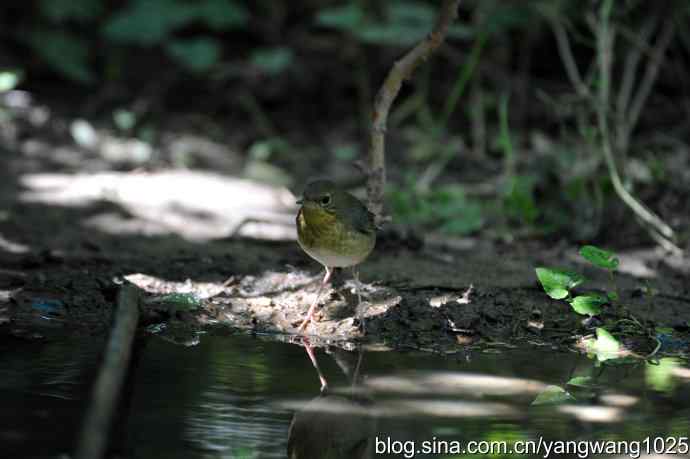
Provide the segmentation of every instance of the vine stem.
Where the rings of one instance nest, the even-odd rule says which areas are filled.
[[[394,63],[378,92],[374,102],[370,135],[369,164],[367,186],[368,206],[370,211],[375,214],[377,226],[388,219],[383,216],[383,207],[386,178],[385,161],[385,137],[389,112],[392,105],[399,92],[403,82],[410,78],[415,69],[424,61],[430,58],[445,40],[450,25],[457,17],[460,0],[444,0],[434,27],[430,34],[421,41],[401,58]]]

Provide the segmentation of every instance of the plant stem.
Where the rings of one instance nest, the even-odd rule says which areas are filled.
[[[510,96],[507,92],[501,95],[499,106],[499,116],[500,144],[504,153],[504,175],[508,182],[508,184],[515,174],[515,157],[510,134],[508,112],[508,107]]]
[[[597,119],[601,137],[601,149],[614,189],[623,202],[647,225],[651,235],[667,249],[676,252],[683,252],[672,241],[674,234],[673,230],[660,218],[641,203],[629,193],[622,183],[614,158],[608,120],[608,109],[610,105],[610,86],[612,67],[612,50],[614,45],[615,33],[611,30],[610,17],[613,4],[613,0],[605,0],[602,4],[595,30],[597,37],[597,61],[600,79],[599,83],[598,100],[596,107]],[[632,105],[637,106],[646,100],[646,95],[640,94]],[[651,73],[656,77],[656,70]]]
[[[376,216],[376,223],[379,224],[386,219],[383,216],[383,204],[386,178],[385,167],[385,137],[388,115],[391,107],[401,88],[403,81],[409,78],[422,61],[427,60],[440,46],[444,41],[451,23],[455,20],[460,0],[444,0],[434,28],[430,34],[400,59],[394,63],[379,91],[374,102],[370,140],[367,191],[369,208]]]
[[[438,132],[444,132],[450,117],[455,110],[460,97],[463,95],[468,83],[473,75],[478,64],[487,38],[487,32],[482,30],[476,40],[470,53],[469,59],[462,67],[444,107],[444,109],[438,123]]]

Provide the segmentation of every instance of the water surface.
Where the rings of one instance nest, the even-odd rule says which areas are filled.
[[[414,352],[357,352],[314,350],[321,374],[316,371],[304,347],[246,334],[215,333],[202,336],[198,345],[185,347],[151,336],[137,342],[133,370],[125,388],[110,449],[121,457],[144,458],[287,458],[289,426],[295,420],[290,444],[300,451],[330,447],[351,447],[351,455],[366,449],[390,452],[373,457],[465,457],[458,454],[411,454],[422,446],[439,449],[471,441],[584,440],[638,440],[658,436],[687,436],[690,431],[690,399],[683,361],[666,359],[660,362],[612,363],[597,364],[583,355],[544,348],[477,350],[445,356]],[[0,458],[46,457],[55,458],[71,454],[103,346],[102,339],[84,338],[42,342],[8,341],[0,342]],[[320,375],[329,387],[322,393]]]

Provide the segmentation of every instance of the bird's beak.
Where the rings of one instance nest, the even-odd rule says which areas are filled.
[[[297,199],[296,204],[298,205],[302,205],[303,203],[303,198],[301,197]]]

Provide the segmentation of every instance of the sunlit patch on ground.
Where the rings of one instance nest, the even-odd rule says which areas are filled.
[[[30,250],[29,246],[11,241],[0,235],[0,249],[14,254],[26,253]]]
[[[178,170],[167,172],[145,173],[127,173],[109,172],[89,174],[27,174],[21,178],[21,184],[27,189],[20,196],[21,202],[66,206],[84,206],[99,201],[111,202],[120,206],[127,214],[109,212],[89,217],[82,223],[87,227],[111,234],[138,234],[147,235],[176,234],[193,242],[236,235],[261,239],[286,240],[294,239],[295,196],[286,189],[210,173]]]

